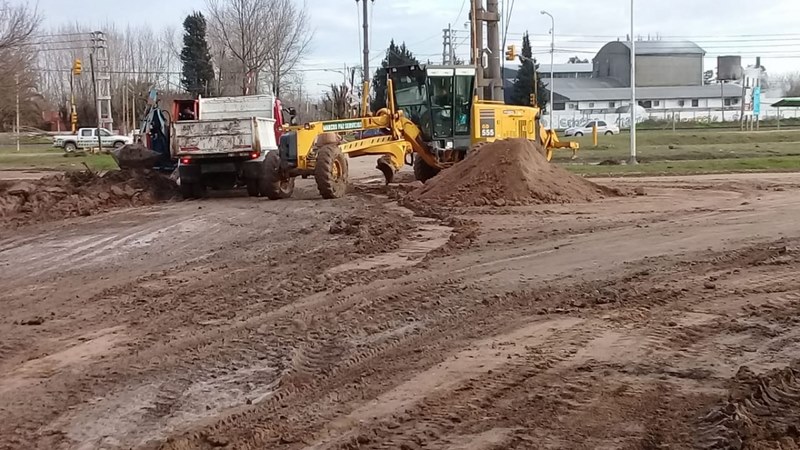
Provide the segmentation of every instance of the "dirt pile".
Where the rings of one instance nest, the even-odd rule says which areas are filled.
[[[330,226],[329,233],[333,235],[341,235],[355,238],[351,252],[358,254],[372,254],[395,250],[399,247],[403,237],[417,228],[405,216],[381,213],[377,208],[370,208],[362,213],[336,218]]]
[[[471,152],[466,159],[430,180],[424,187],[410,194],[411,201],[421,201],[458,206],[509,206],[535,204],[569,203],[591,201],[610,196],[619,196],[623,194],[617,190],[598,185],[573,174],[547,161],[542,147],[525,139],[511,139],[487,144]]]
[[[119,167],[123,169],[145,169],[154,167],[157,162],[161,158],[160,154],[147,148],[141,144],[137,143],[123,146],[111,152],[113,158]]]
[[[114,208],[122,207],[141,206],[172,199],[177,196],[177,186],[172,180],[155,172],[146,170],[126,170],[109,172],[102,176],[94,172],[87,171],[63,173],[39,180],[0,184],[0,222],[7,226],[17,226],[78,216],[88,216]]]

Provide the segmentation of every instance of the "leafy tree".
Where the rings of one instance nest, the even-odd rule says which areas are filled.
[[[523,62],[512,85],[510,99],[510,104],[530,106],[530,96],[534,91],[533,87],[534,73],[537,81],[537,100],[540,107],[544,108],[549,100],[549,92],[546,87],[539,74],[539,65],[536,60],[532,58],[532,48],[530,42],[529,34],[526,32],[523,38],[523,43],[522,50]]]
[[[372,83],[372,88],[373,98],[371,102],[371,108],[373,112],[378,110],[387,106],[387,68],[408,65],[419,64],[419,62],[408,49],[404,42],[398,47],[392,39],[386,53],[386,56],[382,62],[380,67],[375,74]]]
[[[589,60],[587,59],[583,59],[578,56],[574,56],[569,58],[568,63],[571,64],[585,63],[589,63]]]
[[[184,24],[183,48],[180,55],[182,63],[182,76],[181,83],[185,90],[195,96],[202,95],[210,95],[209,89],[213,84],[214,74],[209,47],[206,37],[207,24],[204,16],[198,11],[186,17]]]

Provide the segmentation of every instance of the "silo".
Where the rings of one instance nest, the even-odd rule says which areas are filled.
[[[741,80],[743,75],[743,71],[741,63],[741,56],[718,56],[718,80],[725,81],[734,81]]]

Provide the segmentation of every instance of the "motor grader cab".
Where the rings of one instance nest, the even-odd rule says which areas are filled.
[[[438,152],[455,149],[464,152],[472,145],[471,130],[471,116],[476,69],[472,67],[419,66],[418,65],[390,68],[388,74],[393,83],[395,100],[398,109],[402,111],[406,117],[419,127],[423,138],[434,151]]]
[[[554,148],[568,148],[577,151],[577,143],[560,143],[554,130],[546,130],[539,122],[541,109],[534,106],[507,105],[501,102],[479,100],[475,94],[476,68],[468,66],[434,66],[410,65],[388,69],[388,77],[392,81],[397,108],[419,127],[426,146],[436,158],[437,164],[431,164],[424,159],[415,157],[413,165],[416,179],[424,181],[436,175],[441,168],[447,167],[465,158],[468,151],[485,142],[508,138],[524,138],[541,143],[546,152],[547,160],[552,159]]]
[[[295,176],[314,176],[322,198],[338,198],[345,194],[349,175],[348,158],[372,155],[379,156],[377,166],[383,173],[388,184],[403,165],[413,165],[416,178],[424,182],[442,170],[464,159],[469,151],[479,144],[507,138],[524,138],[541,143],[550,160],[554,148],[569,148],[577,152],[577,143],[560,143],[554,131],[544,129],[539,122],[540,108],[506,105],[501,102],[481,101],[474,95],[476,68],[467,66],[413,66],[389,68],[387,79],[387,107],[364,117],[311,123],[285,128],[286,132],[280,139],[279,150],[266,157],[260,192],[273,200],[292,196]],[[344,140],[344,135],[354,133],[359,137],[354,140]]]

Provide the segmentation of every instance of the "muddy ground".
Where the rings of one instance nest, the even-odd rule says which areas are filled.
[[[275,202],[238,197],[151,206],[28,226],[4,233],[0,245],[0,449],[213,449],[513,449],[798,448],[800,331],[800,174],[602,180],[606,185],[646,194],[579,204],[520,207],[473,207],[437,212],[439,219],[416,217],[361,178],[358,189],[343,200],[321,201],[310,183],[303,181],[294,200]]]

